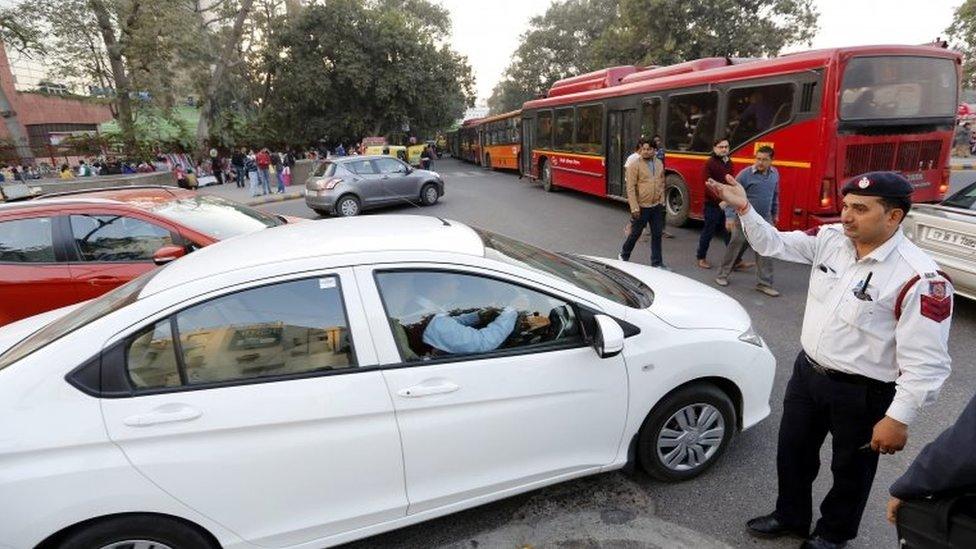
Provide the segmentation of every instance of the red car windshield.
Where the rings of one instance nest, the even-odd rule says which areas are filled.
[[[153,208],[154,213],[170,219],[176,223],[219,240],[284,224],[285,220],[217,196],[207,195],[196,195],[165,202]]]

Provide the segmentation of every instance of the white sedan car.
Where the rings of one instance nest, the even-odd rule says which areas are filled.
[[[0,544],[1,548],[60,547],[71,549],[149,547],[177,549],[230,548],[320,548],[354,540],[569,479],[637,464],[666,481],[691,478],[716,463],[736,433],[766,418],[775,362],[741,306],[721,293],[679,275],[631,263],[553,253],[452,221],[416,216],[380,216],[289,225],[217,243],[93,300],[0,328]]]

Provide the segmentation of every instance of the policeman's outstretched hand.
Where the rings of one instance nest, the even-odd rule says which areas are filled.
[[[736,209],[744,208],[748,203],[747,195],[744,188],[730,175],[726,175],[726,182],[720,182],[710,178],[707,180],[706,185],[724,202]]]
[[[892,454],[903,449],[907,441],[908,433],[908,427],[904,424],[885,415],[874,427],[870,446],[872,450],[885,454]]]

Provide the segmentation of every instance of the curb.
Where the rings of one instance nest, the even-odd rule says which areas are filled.
[[[976,164],[966,163],[968,164],[953,164],[950,166],[950,170],[955,171],[963,171],[976,170]]]
[[[304,198],[304,193],[299,191],[300,192],[295,192],[271,195],[263,198],[259,198],[245,202],[246,205],[251,206],[256,206],[264,204],[272,203]]]

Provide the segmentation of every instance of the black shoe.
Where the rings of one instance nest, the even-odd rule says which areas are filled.
[[[806,540],[801,544],[800,549],[843,549],[847,544],[846,542],[832,542],[824,539],[818,536]]]
[[[774,513],[752,519],[747,522],[747,528],[750,534],[758,537],[767,538],[775,538],[789,535],[793,535],[802,538],[806,538],[808,534],[807,530],[789,526],[782,523]]]

